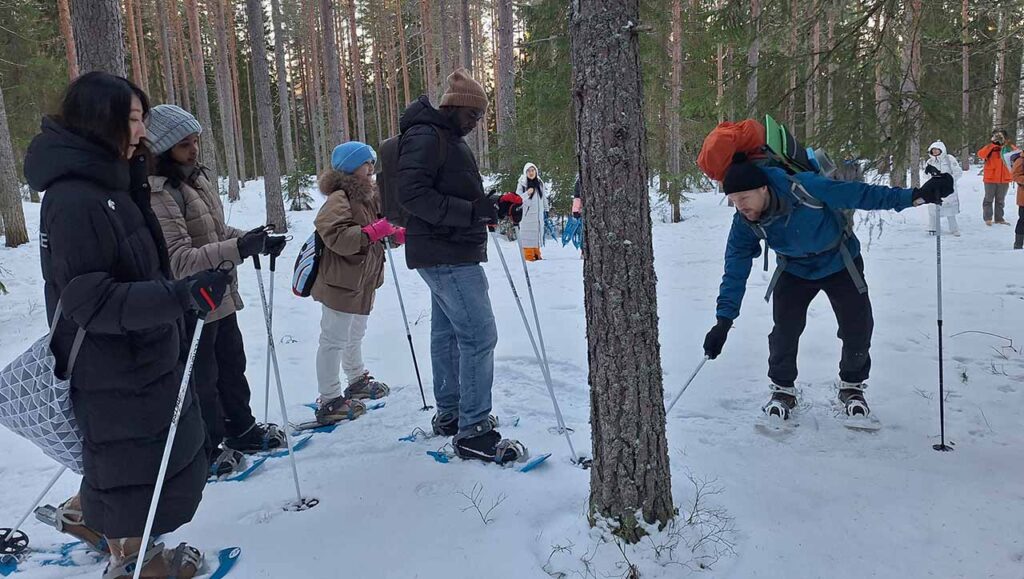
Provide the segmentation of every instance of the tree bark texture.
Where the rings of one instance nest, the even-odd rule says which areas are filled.
[[[72,22],[68,0],[58,0],[59,23],[62,36],[64,40],[65,50],[68,68],[69,79],[73,80],[79,76],[79,66],[75,40],[72,28]]]
[[[353,78],[353,90],[355,94],[356,120],[356,126],[358,139],[365,143],[367,138],[366,131],[365,106],[364,102],[365,96],[365,84],[362,67],[362,53],[359,46],[357,27],[357,14],[355,0],[348,0],[349,11],[351,70]]]
[[[280,110],[280,121],[285,167],[286,173],[290,175],[296,172],[295,152],[293,148],[291,137],[292,133],[289,93],[285,60],[286,43],[282,21],[283,16],[280,9],[280,0],[271,0],[271,5],[275,42],[275,53],[277,76],[278,99]]]
[[[182,26],[178,0],[166,0],[168,6],[171,24],[173,30],[175,55],[174,59],[177,79],[178,95],[181,106],[186,110],[193,110],[189,86],[189,72],[190,68],[187,63],[191,62]]]
[[[79,68],[82,74],[93,71],[103,71],[119,76],[126,77],[123,14],[120,0],[74,0],[71,15]]]
[[[230,59],[228,54],[227,23],[223,4],[221,0],[212,0],[209,5],[213,7],[211,16],[214,22],[216,57],[216,74],[215,79],[220,107],[220,114],[221,128],[224,140],[225,162],[227,169],[229,185],[228,196],[229,200],[235,201],[240,198],[237,155],[234,126],[234,103],[232,95],[232,84],[230,66]]]
[[[249,36],[253,61],[252,74],[255,90],[257,114],[259,118],[259,129],[264,175],[265,198],[268,224],[273,224],[277,233],[287,233],[287,223],[285,213],[277,151],[274,114],[271,93],[271,82],[268,66],[264,33],[264,17],[261,0],[246,0]]]
[[[921,139],[923,110],[917,96],[921,75],[922,62],[921,53],[922,19],[922,0],[909,0],[910,7],[911,29],[910,38],[912,42],[911,52],[910,73],[909,77],[913,97],[910,101],[909,109],[910,135],[909,149],[910,185],[917,188],[920,184],[920,172],[922,149]]]
[[[161,66],[165,98],[168,103],[178,105],[178,101],[174,75],[174,62],[171,38],[171,27],[166,4],[166,0],[157,0],[156,8],[159,26]]]
[[[0,88],[0,221],[3,227],[6,247],[16,247],[28,242],[28,236],[19,186],[16,173],[14,153],[10,135],[2,88]]]
[[[434,48],[431,2],[430,0],[420,0],[420,13],[422,29],[422,37],[424,61],[425,78],[426,86],[424,91],[433,102],[438,97],[437,90],[438,85],[437,78],[437,66]]]
[[[238,59],[236,16],[233,0],[220,0],[224,8],[228,37],[228,44],[230,56],[229,62],[232,76],[232,88],[235,114],[234,123],[237,149],[238,171],[240,182],[244,184],[250,174],[247,169],[245,144],[246,140],[243,129],[241,99],[241,88]],[[254,154],[255,156],[255,144],[253,144]],[[251,137],[255,141],[255,134]],[[255,170],[255,162],[252,170]]]
[[[643,90],[639,52],[639,0],[590,0],[571,3],[569,25],[578,150],[583,196],[587,205],[588,233],[585,246],[584,277],[591,398],[591,416],[594,464],[591,470],[590,520],[603,517],[620,523],[618,534],[633,542],[643,534],[634,517],[639,509],[647,522],[665,524],[673,515],[658,331],[657,299],[651,231]]]
[[[142,80],[143,84],[139,85],[148,93],[152,90],[149,81],[149,64],[145,42],[145,35],[144,28],[146,0],[136,0],[134,15],[136,23],[135,27],[138,39]]]
[[[969,24],[969,0],[962,0],[961,35],[962,80],[961,127],[963,144],[960,155],[960,161],[962,165],[962,169],[966,171],[970,168],[970,147],[969,143],[970,111],[970,65],[969,61],[970,51],[969,45],[970,39]],[[1024,66],[1024,60],[1021,65]]]
[[[332,0],[321,0],[321,17],[325,76],[327,85],[327,94],[329,103],[328,114],[328,138],[332,146],[345,142],[344,125],[344,116],[339,69],[339,62],[337,50],[334,14]]]
[[[399,109],[403,110],[413,99],[411,92],[406,39],[406,33],[404,24],[403,9],[403,4],[402,0],[396,0],[395,6],[397,30],[399,42],[403,87],[404,100],[400,103]]]
[[[204,55],[202,47],[202,37],[197,0],[186,0],[186,7],[191,47],[191,52],[193,75],[198,116],[203,130],[200,137],[202,146],[201,154],[202,162],[208,166],[215,175],[219,175],[217,163],[217,153],[218,147],[212,123],[211,116],[209,94],[205,70]]]
[[[668,172],[671,176],[671,186],[669,190],[669,199],[672,209],[672,223],[678,223],[681,219],[681,209],[680,205],[682,164],[681,159],[681,151],[682,145],[680,107],[682,88],[682,9],[682,0],[672,0],[672,10],[671,37],[669,41],[669,60],[671,64],[670,90],[666,113],[668,117],[667,122],[668,136],[665,142],[667,149]],[[748,82],[748,109],[753,113],[751,102],[756,106],[756,62],[752,74],[754,74],[754,100],[750,100],[750,86]],[[754,4],[759,0],[753,0]]]
[[[748,75],[746,97],[746,114],[750,117],[757,117],[758,83],[758,73],[760,54],[760,31],[761,5],[760,0],[751,0],[751,26],[753,36],[748,50],[747,59]]]
[[[134,16],[134,0],[125,0],[125,9],[127,24],[127,33],[129,41],[130,54],[131,58],[132,78],[133,82],[145,90],[145,86],[142,76],[141,59],[139,50],[138,39],[136,32],[136,22]]]
[[[1004,120],[1005,101],[1006,67],[1006,52],[1005,13],[1004,9],[999,9],[998,12],[997,36],[999,40],[996,56],[995,73],[995,82],[993,98],[993,117],[992,125],[996,128],[1003,128]]]
[[[460,10],[461,46],[461,66],[472,74],[473,72],[473,51],[471,27],[470,4],[469,0],[459,0],[461,8]]]

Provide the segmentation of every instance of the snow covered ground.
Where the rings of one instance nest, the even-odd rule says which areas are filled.
[[[429,414],[422,411],[390,270],[369,325],[364,351],[371,371],[394,387],[385,407],[313,440],[297,457],[303,493],[322,500],[317,508],[297,514],[280,508],[295,497],[287,460],[276,458],[246,482],[208,485],[197,518],[165,541],[187,540],[208,550],[236,544],[244,550],[232,577],[495,578],[625,576],[627,558],[647,577],[783,578],[1022,578],[1024,571],[1024,252],[1011,252],[1012,229],[986,226],[980,220],[981,184],[975,169],[961,183],[963,237],[943,237],[946,336],[947,434],[957,451],[939,454],[930,448],[938,439],[935,242],[925,234],[926,210],[876,214],[860,228],[876,321],[869,402],[886,427],[878,433],[849,432],[834,419],[830,406],[840,350],[834,317],[822,295],[813,303],[799,358],[803,397],[812,404],[800,427],[786,438],[769,438],[752,427],[767,394],[765,377],[770,310],[761,299],[769,277],[756,266],[743,310],[721,359],[708,363],[668,418],[674,500],[685,519],[692,511],[694,480],[708,482],[698,507],[708,530],[724,524],[723,543],[705,544],[700,553],[724,550],[719,561],[701,572],[687,545],[700,535],[693,529],[659,534],[635,548],[600,542],[585,520],[590,474],[571,465],[564,439],[549,432],[556,420],[493,244],[488,271],[499,331],[494,398],[504,435],[523,440],[533,453],[554,452],[551,460],[529,474],[477,463],[438,464],[424,454],[444,441],[398,442],[416,427],[429,428]],[[715,194],[695,194],[682,224],[654,226],[663,363],[668,397],[675,393],[700,359],[702,338],[712,322],[731,210]],[[577,449],[590,453],[582,263],[577,252],[547,244],[544,261],[530,265],[558,396]],[[290,263],[311,228],[312,212],[290,214],[293,236],[277,280],[276,334],[291,419],[307,419],[312,412],[300,406],[316,396],[313,364],[319,329],[319,306],[290,295]],[[7,362],[46,330],[36,241],[15,250],[0,249],[0,277],[11,293],[0,298],[0,361]],[[58,467],[29,443],[0,430],[0,526],[12,525]],[[254,410],[262,421],[264,409],[264,332],[254,271],[244,265],[241,290],[248,306],[239,316],[247,341]],[[429,396],[429,293],[398,251],[399,275]],[[250,228],[262,221],[263,200],[258,182],[248,184],[241,201],[229,207],[232,225]],[[15,577],[99,576],[97,565],[82,568],[40,567],[37,558]],[[37,548],[60,544],[61,535],[31,520],[25,527]],[[54,504],[73,493],[79,481],[68,474],[45,499]],[[523,296],[523,273],[511,243],[502,246]],[[467,497],[477,490],[484,512],[503,497],[484,522]],[[35,238],[39,206],[25,205]],[[269,418],[281,421],[274,394]]]

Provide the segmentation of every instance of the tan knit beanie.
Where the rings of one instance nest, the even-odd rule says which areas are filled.
[[[441,106],[464,107],[478,109],[486,111],[488,107],[488,99],[482,85],[472,78],[466,70],[459,68],[447,77],[448,87],[441,100]]]

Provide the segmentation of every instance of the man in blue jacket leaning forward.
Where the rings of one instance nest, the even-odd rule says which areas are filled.
[[[821,291],[825,292],[837,317],[842,348],[839,377],[839,399],[850,416],[867,417],[870,411],[863,395],[870,369],[869,353],[873,323],[859,242],[852,229],[852,210],[902,209],[929,203],[939,203],[954,190],[952,177],[942,173],[914,190],[838,181],[809,172],[790,175],[780,168],[756,165],[739,153],[723,179],[723,189],[736,209],[727,243],[724,273],[717,302],[717,323],[705,337],[704,352],[711,360],[721,354],[728,332],[739,313],[753,260],[761,255],[760,240],[777,253],[777,265],[765,298],[773,297],[773,329],[769,337],[769,371],[771,398],[762,410],[768,415],[787,420],[797,403],[796,390],[798,341],[804,329],[810,301]]]

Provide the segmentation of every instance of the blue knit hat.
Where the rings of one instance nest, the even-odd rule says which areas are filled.
[[[331,164],[334,169],[350,175],[355,172],[359,167],[368,162],[376,162],[377,155],[373,148],[366,144],[358,141],[349,141],[334,148],[331,158]]]

